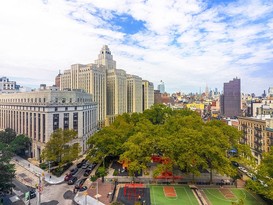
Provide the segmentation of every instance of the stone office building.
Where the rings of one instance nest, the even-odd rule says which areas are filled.
[[[76,91],[60,91],[53,87],[46,90],[44,86],[43,89],[30,92],[6,94],[0,94],[0,129],[11,128],[15,130],[17,134],[23,134],[29,136],[32,140],[31,157],[40,160],[40,155],[45,145],[49,140],[52,133],[58,128],[67,129],[75,129],[78,133],[77,138],[73,143],[80,143],[82,149],[82,153],[86,151],[88,147],[86,143],[89,137],[95,133],[97,129],[97,103],[93,102],[92,96],[89,94],[80,90]]]

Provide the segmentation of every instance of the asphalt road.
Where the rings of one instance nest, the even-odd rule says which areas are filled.
[[[56,185],[44,184],[43,189],[41,195],[41,205],[68,205],[77,204],[73,202],[73,201],[75,194],[74,192],[73,194],[74,185],[68,185],[67,182],[65,182]],[[19,198],[23,200],[24,200],[25,193],[32,189],[32,188],[25,185],[18,181],[19,180],[13,179],[13,183],[15,186],[14,191]],[[80,168],[76,174],[77,178],[79,179],[83,178],[83,175],[85,171],[85,169]],[[30,204],[32,205],[37,204],[38,197],[38,193],[35,194],[37,194],[36,198],[30,200]]]

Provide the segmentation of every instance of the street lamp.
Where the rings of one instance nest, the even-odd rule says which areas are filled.
[[[95,197],[97,200],[98,202],[98,198],[101,196],[98,194],[98,181],[94,182],[91,183],[96,183],[96,193]]]

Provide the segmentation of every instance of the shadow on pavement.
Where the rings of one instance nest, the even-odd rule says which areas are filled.
[[[71,190],[66,191],[63,195],[64,200],[65,199],[69,199],[73,200],[75,195]]]
[[[45,202],[41,203],[41,205],[55,205],[59,204],[59,202],[55,200],[51,200],[53,201]]]

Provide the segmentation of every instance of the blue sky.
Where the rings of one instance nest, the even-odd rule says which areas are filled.
[[[167,91],[172,92],[178,91],[185,92],[198,92],[205,89],[206,85],[212,89],[223,90],[223,83],[237,77],[241,78],[242,92],[260,94],[273,85],[273,0],[267,0],[171,0],[75,0],[68,1],[62,0],[5,0],[0,2],[0,61],[1,75],[6,76],[22,85],[36,87],[41,83],[52,84],[59,70],[69,69],[71,64],[80,63],[85,64],[94,62],[97,57],[102,46],[107,43],[117,63],[117,67],[124,70],[129,74],[134,74],[154,83],[155,87],[163,80]]]

